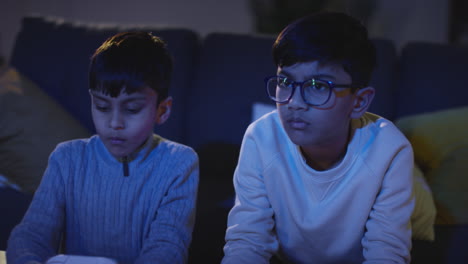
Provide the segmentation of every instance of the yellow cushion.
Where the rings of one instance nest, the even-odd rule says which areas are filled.
[[[415,206],[413,213],[411,217],[412,231],[412,237],[415,239],[433,241],[435,237],[434,230],[434,225],[436,217],[436,207],[433,198],[431,190],[426,181],[422,172],[418,166],[415,166],[413,170],[413,193],[415,197],[416,201]]]
[[[468,212],[466,205],[468,202],[468,107],[460,107],[450,109],[405,117],[395,122],[412,144],[415,156],[415,160],[422,170],[432,192],[434,201],[437,209],[436,224],[468,224]]]
[[[420,166],[424,173],[438,167],[446,156],[461,146],[468,146],[468,107],[461,107],[452,109],[409,116],[396,121],[396,124],[406,136],[413,146],[416,163]],[[430,177],[428,180],[431,181]]]
[[[463,146],[448,154],[440,164],[438,168],[432,170],[427,174],[432,180],[430,185],[437,203],[438,215],[436,223],[439,224],[468,224],[468,146]]]
[[[58,104],[38,87],[11,67],[3,66],[0,70],[0,174],[4,175],[12,182],[20,186],[23,191],[32,192],[37,188],[47,164],[48,157],[58,143],[70,139],[88,137],[91,133]]]

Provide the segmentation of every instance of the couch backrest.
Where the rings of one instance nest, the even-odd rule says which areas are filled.
[[[408,43],[402,50],[399,66],[400,71],[399,75],[400,79],[398,83],[397,106],[396,113],[398,117],[468,105],[468,48],[465,46],[457,46],[429,43]]]
[[[191,92],[188,116],[188,122],[190,129],[189,144],[194,147],[213,142],[240,144],[244,132],[251,120],[251,109],[254,102],[270,103],[264,91],[263,82],[264,77],[275,74],[276,70],[271,58],[271,46],[274,40],[273,36],[256,36],[244,34],[213,33],[206,36],[202,45],[202,49],[195,87]]]
[[[193,31],[184,29],[141,26],[129,27],[107,26],[66,22],[59,19],[43,17],[25,17],[22,22],[22,26],[17,38],[10,63],[20,72],[27,76],[88,128],[91,132],[95,130],[92,122],[88,89],[88,66],[90,58],[98,46],[107,38],[118,32],[129,30],[144,30],[152,32],[166,41],[174,59],[175,65],[170,94],[174,97],[174,101],[171,118],[163,125],[155,129],[161,135],[170,139],[185,143],[186,123],[184,112],[187,112],[185,90],[193,85],[194,73],[194,66],[197,62],[200,41],[198,34]]]
[[[388,119],[393,120],[395,116],[396,93],[397,63],[397,59],[396,47],[392,41],[385,39],[374,39],[373,41],[376,48],[377,64],[371,78],[370,85],[374,87],[376,91],[374,99],[368,111],[378,114]]]

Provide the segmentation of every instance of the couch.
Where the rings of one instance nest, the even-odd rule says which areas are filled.
[[[36,180],[26,181],[28,190],[17,207],[1,218],[0,225],[7,219],[18,220],[27,206],[23,198],[29,199],[47,162],[47,155],[59,141],[94,134],[90,111],[90,101],[87,89],[87,70],[89,59],[95,49],[108,37],[120,31],[137,29],[150,31],[166,40],[175,62],[171,94],[174,99],[172,115],[167,123],[155,129],[161,136],[192,146],[200,156],[200,181],[197,217],[190,254],[190,263],[218,263],[222,257],[227,215],[232,204],[233,195],[232,178],[243,133],[254,117],[254,107],[262,104],[271,105],[264,91],[263,82],[264,77],[275,73],[270,51],[275,36],[218,32],[202,36],[190,29],[139,25],[108,25],[72,22],[53,17],[29,16],[23,19],[9,63],[5,67],[14,72],[25,82],[42,96],[40,100],[29,100],[41,104],[28,114],[35,116],[42,111],[48,111],[34,127],[34,131],[41,131],[42,135],[51,134],[40,146],[28,150],[33,153],[42,148],[41,155],[35,155],[37,163],[31,175]],[[383,116],[398,124],[414,145],[416,160],[433,191],[433,196],[438,208],[434,241],[413,240],[412,263],[468,263],[468,230],[467,211],[468,175],[465,169],[468,162],[467,141],[464,137],[468,131],[468,121],[464,122],[468,105],[468,47],[426,43],[409,43],[398,53],[393,42],[385,39],[373,39],[377,49],[378,64],[371,81],[377,92],[370,111]],[[0,203],[14,203],[16,197],[3,195]],[[0,235],[0,243],[8,237],[8,229]],[[450,139],[450,144],[445,144],[444,139]],[[27,92],[20,96],[29,96]]]

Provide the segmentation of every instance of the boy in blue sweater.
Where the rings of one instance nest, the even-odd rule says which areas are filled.
[[[277,67],[276,75],[265,78],[266,89],[271,100],[276,101],[276,110],[263,116],[248,127],[243,140],[238,163],[234,176],[236,202],[229,215],[223,264],[268,263],[275,261],[285,263],[410,263],[411,235],[410,217],[414,206],[412,187],[413,152],[410,143],[389,120],[367,112],[375,93],[369,82],[375,63],[375,49],[367,34],[367,30],[355,19],[342,13],[319,13],[296,21],[286,27],[278,36],[273,46],[273,58]]]
[[[10,264],[33,263],[43,263],[62,249],[64,254],[71,255],[107,257],[121,263],[186,263],[193,230],[198,182],[198,157],[191,148],[165,139],[153,133],[154,124],[164,124],[171,112],[172,99],[168,94],[172,69],[172,59],[163,40],[146,32],[127,32],[115,35],[104,42],[96,51],[91,60],[89,73],[90,93],[92,104],[92,115],[97,134],[88,139],[75,140],[59,144],[51,155],[41,183],[23,220],[12,232],[8,242],[7,259]]]

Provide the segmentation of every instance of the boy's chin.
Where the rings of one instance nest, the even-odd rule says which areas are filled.
[[[292,143],[299,147],[303,149],[306,149],[315,146],[320,146],[321,144],[313,140],[309,137],[294,137],[288,136]]]
[[[106,148],[111,155],[115,158],[120,160],[121,159],[130,155],[131,152],[123,150],[115,149],[115,147],[112,147],[106,146]]]
[[[308,136],[304,133],[296,131],[288,131],[287,134],[289,139],[296,145],[301,146],[310,144],[311,138],[310,140],[310,136]]]

